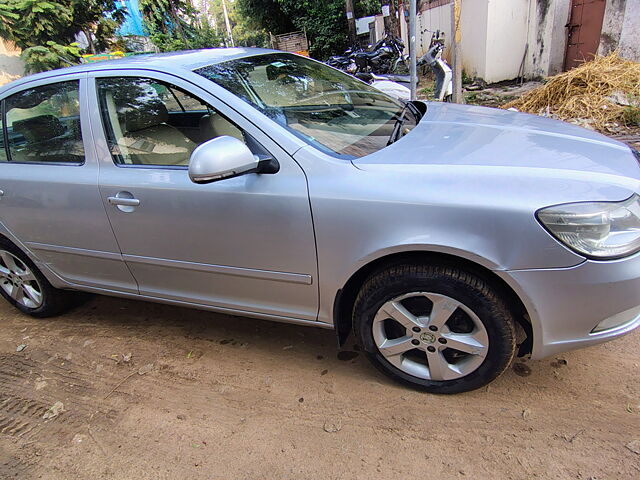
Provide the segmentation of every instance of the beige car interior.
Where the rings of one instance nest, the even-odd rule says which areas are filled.
[[[208,140],[224,135],[229,135],[244,141],[244,137],[242,131],[221,115],[208,108],[208,112],[203,112],[198,122],[198,128],[190,129],[185,125],[184,132],[180,127],[181,115],[196,115],[201,112],[169,112],[165,103],[160,96],[146,97],[136,103],[137,98],[128,100],[126,105],[118,104],[119,95],[107,90],[104,97],[107,115],[115,138],[113,153],[119,156],[123,164],[162,165],[188,165],[191,154],[198,145]],[[195,134],[188,135],[186,131],[195,130]]]
[[[82,142],[79,130],[79,121],[71,122],[65,127],[56,116],[48,114],[12,121],[12,133],[24,137],[24,144],[18,145],[9,141],[12,161],[17,162],[60,163],[82,163],[84,154]]]

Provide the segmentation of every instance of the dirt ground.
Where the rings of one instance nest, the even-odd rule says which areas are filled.
[[[338,355],[333,331],[281,324],[113,298],[95,297],[65,316],[40,321],[23,315],[0,302],[0,479],[344,479],[365,478],[578,479],[640,479],[640,455],[633,452],[640,437],[640,331],[611,343],[540,361],[519,362],[486,389],[455,396],[437,396],[416,392],[394,384],[373,369],[354,345]]]

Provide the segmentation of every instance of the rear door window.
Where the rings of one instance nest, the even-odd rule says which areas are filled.
[[[80,124],[79,80],[49,84],[21,91],[5,99],[5,114],[6,132],[10,161],[21,163],[38,163],[81,164],[84,160],[84,152]]]

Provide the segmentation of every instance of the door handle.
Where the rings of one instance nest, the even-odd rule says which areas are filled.
[[[140,204],[140,200],[135,198],[123,198],[115,196],[112,196],[107,198],[108,202],[112,205],[121,206],[139,206]]]

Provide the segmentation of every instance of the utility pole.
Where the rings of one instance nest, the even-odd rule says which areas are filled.
[[[234,41],[233,39],[231,27],[227,9],[225,0],[222,0],[223,14],[224,14],[225,22],[226,27],[229,39],[230,42],[232,47],[235,47]]]
[[[464,103],[462,92],[462,60],[461,37],[461,27],[460,23],[461,13],[461,0],[454,0],[452,6],[453,10],[452,15],[452,25],[453,39],[452,43],[453,57],[453,101],[456,103]]]
[[[346,0],[346,15],[348,24],[349,36],[349,41],[351,46],[355,46],[357,42],[356,24],[355,21],[353,0]]]
[[[409,19],[409,46],[410,68],[410,100],[416,100],[417,96],[417,77],[416,32],[417,10],[417,0],[410,0]]]

